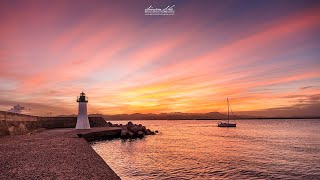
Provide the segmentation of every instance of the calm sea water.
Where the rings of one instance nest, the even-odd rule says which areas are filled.
[[[217,128],[217,121],[187,121],[183,120],[175,121],[132,121],[135,123],[140,123],[153,130],[159,130],[160,133],[154,136],[149,136],[140,140],[125,140],[116,139],[109,141],[96,142],[91,145],[95,150],[122,179],[320,179],[320,120],[239,120],[237,123],[237,128]],[[118,123],[126,124],[123,121]]]

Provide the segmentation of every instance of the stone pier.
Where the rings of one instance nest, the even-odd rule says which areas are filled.
[[[59,129],[45,130],[39,133],[22,135],[6,136],[0,138],[0,179],[81,179],[85,180],[90,179],[99,179],[118,180],[120,178],[91,147],[86,141],[85,139],[78,137],[76,130],[69,128]]]

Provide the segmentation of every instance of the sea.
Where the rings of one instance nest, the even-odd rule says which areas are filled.
[[[261,119],[257,120],[237,120],[237,128],[221,128],[216,126],[219,121],[213,120],[140,120],[131,122],[144,125],[152,130],[158,130],[159,134],[147,136],[143,139],[127,140],[116,139],[103,141],[94,142],[91,144],[93,148],[118,175],[124,180],[157,179],[304,179],[308,180],[315,179],[320,179],[320,119],[270,119],[266,120]],[[126,124],[127,121],[113,121],[112,123]]]

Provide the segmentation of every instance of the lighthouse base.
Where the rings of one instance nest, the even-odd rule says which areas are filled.
[[[79,115],[77,119],[76,128],[74,129],[90,129],[90,125],[89,120],[87,116],[83,116]]]
[[[87,102],[79,102],[79,108],[77,120],[76,127],[75,129],[90,129],[90,125],[87,113]]]

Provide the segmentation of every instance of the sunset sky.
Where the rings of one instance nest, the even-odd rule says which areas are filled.
[[[266,115],[320,115],[320,1],[299,0],[281,1],[238,0],[208,1],[170,0],[82,1],[78,0],[32,1],[0,0],[0,110],[7,111],[19,103],[23,108],[23,113],[39,115],[77,114],[76,98],[82,90],[89,96],[88,113],[118,114],[126,113],[201,112],[226,111],[226,98],[230,98],[233,110],[239,113]],[[146,16],[143,11],[151,5],[158,8],[164,8],[169,5],[175,5],[175,16]]]

